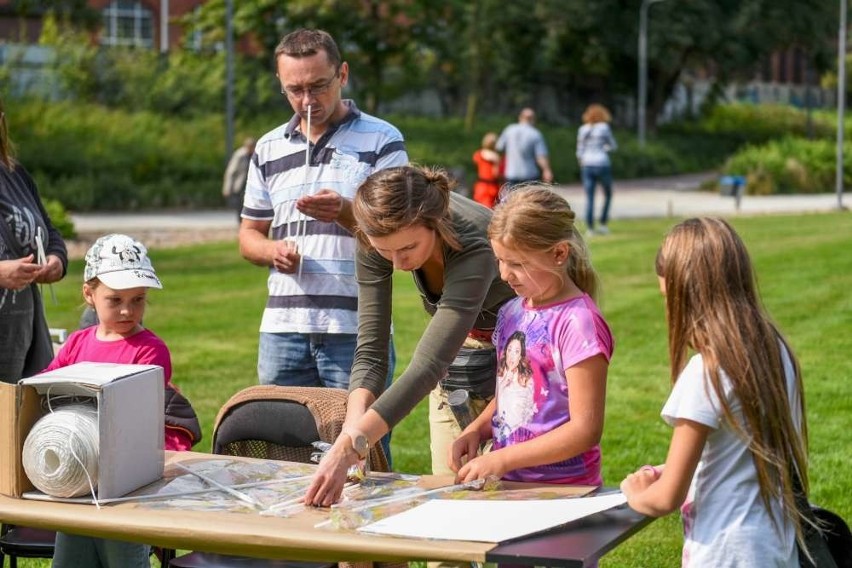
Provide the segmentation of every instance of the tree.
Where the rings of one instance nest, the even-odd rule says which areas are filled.
[[[688,2],[667,1],[655,4],[650,13],[648,31],[649,126],[653,129],[655,120],[684,70],[709,70],[721,84],[737,79],[754,77],[757,66],[774,51],[797,46],[812,54],[817,65],[820,59],[818,54],[830,46],[836,18],[831,0],[692,0]],[[549,33],[553,38],[554,48],[547,65],[559,90],[577,93],[586,98],[602,100],[618,95],[635,95],[636,87],[639,0],[600,0],[593,2],[549,0],[542,4],[547,11]]]
[[[272,62],[273,51],[285,33],[304,27],[325,29],[335,38],[345,58],[352,66],[351,85],[362,105],[372,113],[384,97],[399,95],[419,79],[418,57],[420,45],[413,36],[415,25],[428,2],[364,0],[357,2],[349,0],[293,0],[287,3],[271,0],[258,0],[254,2],[235,2],[234,29],[237,36],[251,36],[255,48],[254,56]],[[224,36],[224,0],[212,0],[202,6],[192,23],[203,33],[206,42],[221,40]]]

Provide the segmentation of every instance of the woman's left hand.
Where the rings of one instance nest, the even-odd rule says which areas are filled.
[[[42,284],[48,284],[61,280],[63,273],[63,268],[61,260],[55,255],[49,255],[47,258],[46,264],[42,266],[35,279],[35,282]]]
[[[305,495],[304,501],[306,505],[329,507],[340,499],[346,480],[349,467],[358,463],[358,455],[351,447],[347,434],[341,434],[335,443],[322,459],[317,470]]]

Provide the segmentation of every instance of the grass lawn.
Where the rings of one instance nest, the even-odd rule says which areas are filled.
[[[812,500],[852,520],[852,486],[847,467],[851,460],[852,399],[847,381],[852,379],[852,221],[847,212],[815,215],[745,217],[732,219],[753,255],[765,304],[794,347],[803,367],[810,429]],[[151,251],[153,262],[166,288],[153,291],[145,323],[166,341],[172,351],[175,381],[193,403],[203,422],[205,439],[196,449],[209,452],[212,422],[218,409],[234,392],[256,383],[257,329],[266,294],[265,271],[242,260],[234,242]],[[593,261],[602,278],[604,293],[601,305],[617,340],[609,375],[607,415],[603,441],[604,475],[607,485],[617,485],[624,475],[643,464],[664,462],[670,431],[658,416],[669,389],[664,307],[653,271],[653,259],[662,237],[675,220],[662,219],[612,222],[613,235],[591,242]],[[658,521],[605,557],[602,566],[680,566],[681,534],[679,517],[673,515]],[[397,274],[394,316],[399,371],[405,368],[427,318],[407,274]],[[393,448],[396,470],[424,474],[429,468],[428,431],[425,403],[421,405],[394,430]],[[80,291],[82,261],[75,261],[66,279],[54,287],[60,304],[51,306],[46,289],[50,326],[75,329],[82,306]],[[23,561],[22,567],[48,565]]]

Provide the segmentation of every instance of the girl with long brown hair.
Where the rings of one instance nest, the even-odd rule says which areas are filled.
[[[673,389],[661,415],[674,429],[665,466],[645,466],[622,481],[621,487],[632,509],[648,515],[663,516],[680,507],[684,524],[683,566],[799,566],[796,542],[802,543],[804,521],[797,512],[794,486],[798,483],[807,492],[807,432],[801,374],[793,352],[761,304],[749,255],[740,237],[725,220],[698,217],[680,223],[667,235],[657,256],[656,270],[665,299]]]

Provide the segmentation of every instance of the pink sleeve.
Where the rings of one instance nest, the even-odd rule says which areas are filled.
[[[582,361],[600,354],[604,356],[607,361],[611,360],[614,345],[613,339],[609,328],[602,316],[596,309],[581,309],[565,310],[558,339],[558,346],[561,356],[564,369],[568,369]]]
[[[191,436],[185,431],[179,428],[177,428],[166,426],[165,430],[164,449],[172,451],[187,451],[191,449],[192,445]]]

